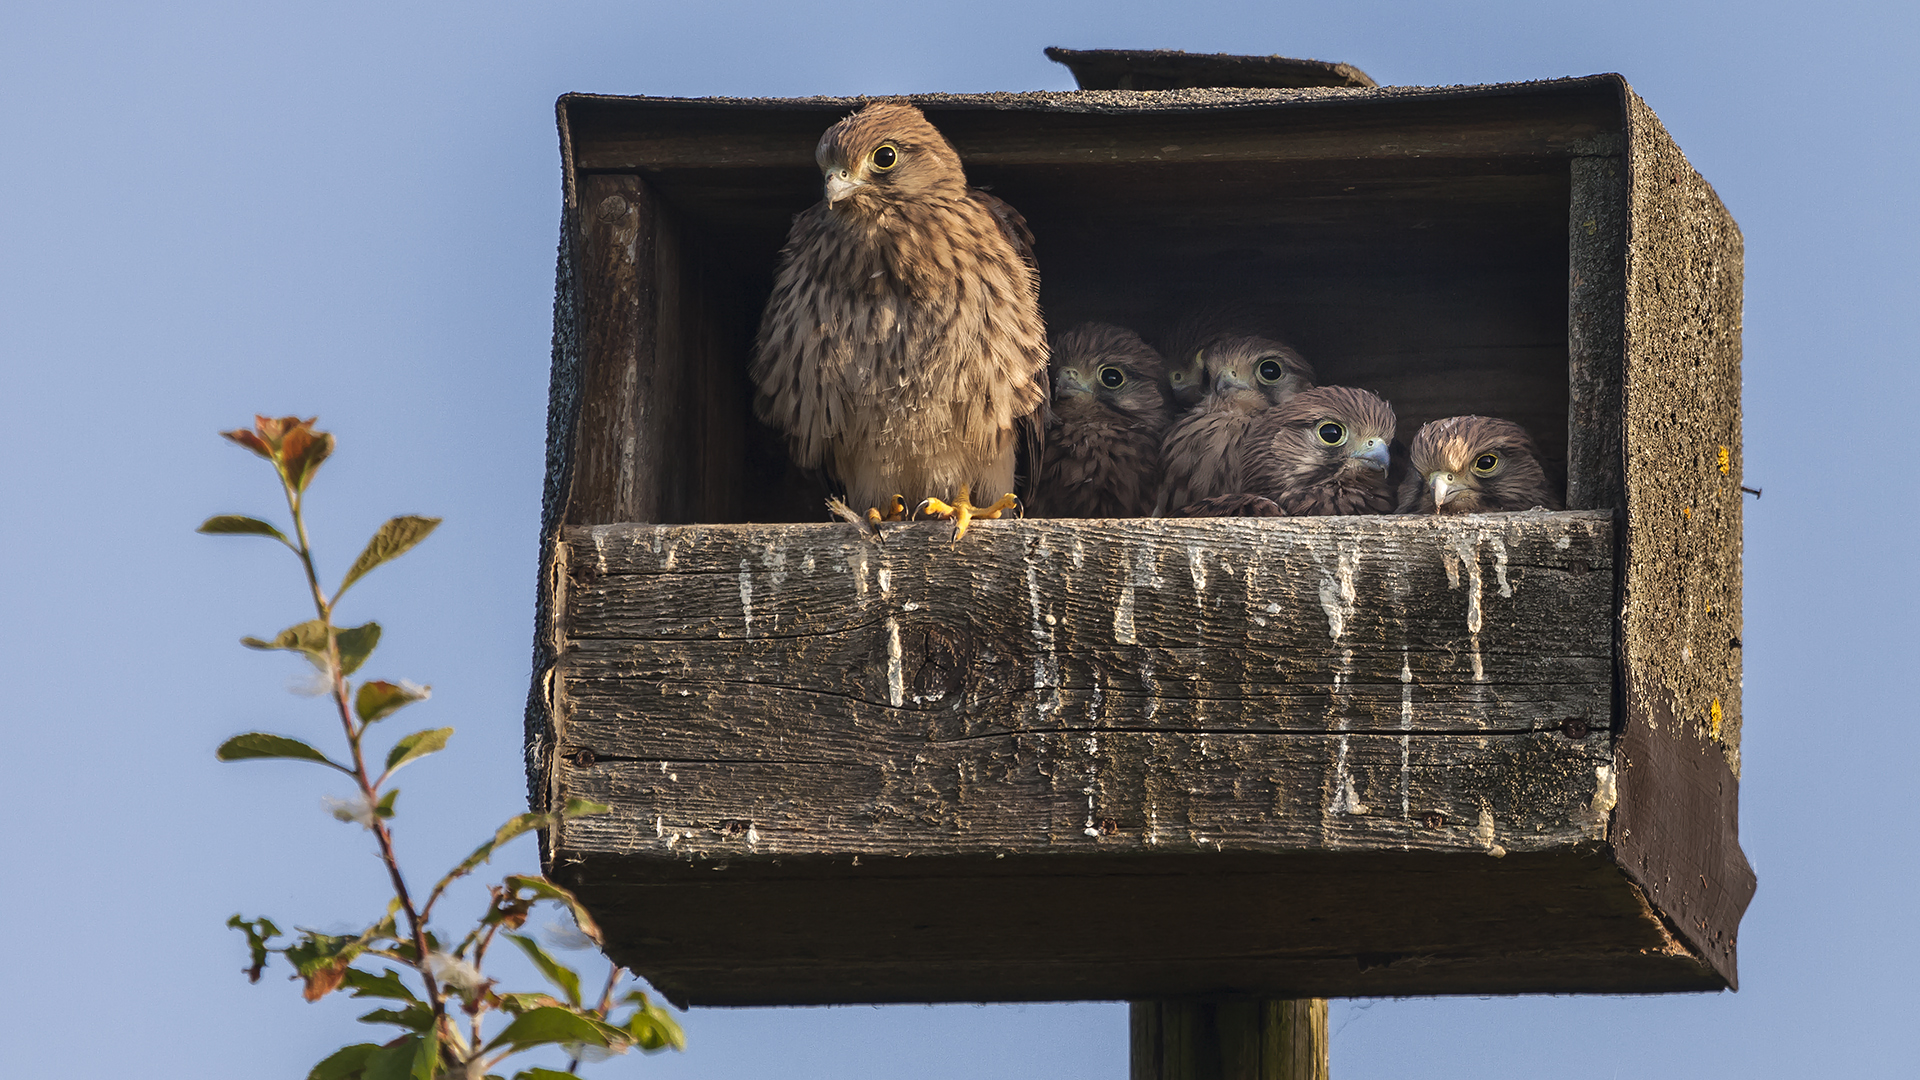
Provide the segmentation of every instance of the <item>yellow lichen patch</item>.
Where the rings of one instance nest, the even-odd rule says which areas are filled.
[[[1729,447],[1721,444],[1718,448],[1718,469],[1724,475],[1730,475],[1731,470],[1730,453]]]
[[[1683,517],[1684,517],[1690,521],[1692,512],[1690,507],[1682,508]]]
[[[1723,713],[1721,703],[1717,697],[1711,700],[1709,726],[1709,736],[1714,739],[1719,739],[1723,723]]]

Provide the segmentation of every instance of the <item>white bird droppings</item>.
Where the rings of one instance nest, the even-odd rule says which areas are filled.
[[[1496,842],[1495,820],[1490,808],[1483,806],[1479,812],[1478,823],[1474,833],[1475,841],[1485,848],[1488,854],[1496,858],[1504,857],[1506,850]]]
[[[890,616],[886,621],[888,658],[887,666],[888,696],[889,704],[894,707],[900,707],[904,701],[904,686],[903,653],[898,622]]]
[[[740,561],[739,582],[739,590],[743,611],[743,621],[744,635],[747,639],[751,639],[751,629],[753,618],[752,608],[753,590],[750,566],[748,560],[744,558]]]

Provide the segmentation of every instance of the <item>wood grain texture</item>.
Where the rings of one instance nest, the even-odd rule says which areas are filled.
[[[1138,93],[1123,91],[973,95],[914,95],[907,97],[937,125],[969,164],[1151,161],[1288,160],[1439,157],[1468,158],[1520,154],[1563,155],[1599,132],[1618,112],[1600,78],[1527,86],[1488,87],[1452,93],[1401,88],[1318,90],[1202,89]],[[860,105],[860,99],[645,99],[570,95],[561,102],[574,119],[575,159],[583,170],[617,170],[691,165],[704,168],[806,166],[820,131]],[[643,112],[621,106],[640,103],[650,106]]]
[[[845,526],[602,526],[564,531],[563,649],[554,673],[554,796],[606,801],[616,812],[569,823],[552,850],[553,872],[585,890],[624,957],[668,993],[708,1003],[1176,995],[1240,986],[1310,997],[1390,984],[1466,992],[1562,985],[1566,973],[1671,944],[1620,874],[1582,861],[1603,848],[1613,799],[1610,514],[1544,513],[1469,517],[985,522],[956,548],[940,524],[891,526],[878,543]],[[1195,857],[1234,860],[1268,897],[1303,894],[1301,857],[1336,856],[1430,871],[1387,888],[1348,862],[1291,915],[1262,914],[1261,955],[1242,955],[1246,925],[1213,923],[1130,942],[1130,959],[1102,954],[1088,936],[1222,902],[1209,865],[1164,878],[1158,870]],[[1456,940],[1474,920],[1524,920],[1529,889],[1594,922],[1495,964]],[[1700,965],[1671,949],[1614,971],[1612,987],[1701,985]],[[1530,858],[1547,868],[1486,910],[1484,866]],[[875,922],[931,907],[946,930],[880,946]],[[1441,923],[1410,916],[1402,890],[1418,882],[1454,890]],[[1452,957],[1361,980],[1358,953]],[[1572,869],[1591,881],[1569,896],[1547,884]],[[621,934],[625,913],[647,912],[645,941]],[[1063,898],[1043,915],[1030,909],[1028,892]],[[692,924],[663,929],[662,911]]]
[[[1216,1000],[1182,1000],[1133,1003],[1130,1012],[1130,1080],[1329,1080],[1328,1002],[1323,998],[1283,1000],[1236,999]]]

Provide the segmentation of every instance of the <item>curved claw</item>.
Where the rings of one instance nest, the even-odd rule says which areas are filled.
[[[983,508],[974,506],[971,502],[969,489],[963,485],[955,502],[950,504],[933,497],[923,500],[915,510],[916,517],[921,513],[955,522],[954,545],[964,537],[973,519],[998,519],[1008,509],[1022,509],[1018,497],[1010,493],[1003,495],[991,505]]]

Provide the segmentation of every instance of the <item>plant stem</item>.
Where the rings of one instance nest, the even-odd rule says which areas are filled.
[[[371,817],[371,825],[394,889],[405,913],[416,952],[416,968],[423,981],[438,1026],[448,1024],[445,994],[432,974],[424,921],[415,907],[399,865],[390,830],[374,810],[378,799],[368,774],[361,745],[361,729],[355,726],[346,677],[341,660],[330,604],[318,580],[301,506],[301,496],[276,462],[299,543],[298,551],[319,617],[326,631],[328,669],[333,684],[332,691],[352,756],[354,775]]]

